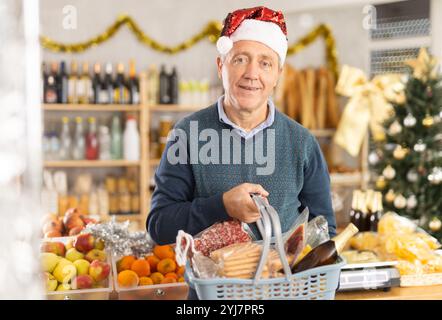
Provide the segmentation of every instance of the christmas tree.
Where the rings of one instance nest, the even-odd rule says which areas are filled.
[[[417,221],[420,227],[442,240],[442,103],[442,79],[436,59],[428,54],[426,49],[420,49],[418,59],[407,61],[410,71],[404,78],[404,85],[403,98],[391,103],[393,109],[392,116],[383,123],[385,135],[375,140],[373,149],[369,155],[369,161],[372,171],[376,173],[376,188],[383,193],[384,211],[392,211]]]

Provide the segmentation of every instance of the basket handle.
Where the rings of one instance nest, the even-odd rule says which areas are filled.
[[[270,248],[270,244],[272,236],[272,230],[275,237],[275,242],[276,248],[281,260],[287,280],[290,280],[291,272],[285,253],[281,227],[279,217],[275,209],[264,201],[263,197],[253,194],[251,196],[258,208],[261,214],[261,219],[257,221],[257,225],[263,237],[263,246],[261,258],[255,275],[255,283],[259,280],[262,274],[262,269],[264,268]]]

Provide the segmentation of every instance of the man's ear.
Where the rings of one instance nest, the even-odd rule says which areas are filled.
[[[222,57],[218,56],[216,61],[217,65],[217,71],[219,79],[222,79],[222,67],[223,63],[221,58]]]

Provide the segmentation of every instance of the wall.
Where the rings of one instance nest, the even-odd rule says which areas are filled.
[[[362,27],[362,1],[352,1],[357,3],[341,7],[322,1],[322,5],[332,6],[325,9],[313,9],[319,4],[308,6],[309,1],[230,1],[221,0],[211,1],[196,0],[190,1],[156,0],[143,1],[133,0],[120,1],[114,0],[40,0],[41,33],[56,40],[69,43],[83,41],[101,32],[116,19],[120,13],[128,13],[145,32],[161,43],[173,45],[183,41],[197,32],[210,20],[222,21],[228,12],[241,7],[249,7],[263,4],[273,8],[283,10],[286,14],[290,44],[302,36],[318,23],[329,23],[336,38],[339,62],[365,68],[367,59],[367,33]],[[45,50],[42,57],[46,60],[76,59],[92,62],[96,61],[127,62],[131,57],[136,59],[138,69],[145,68],[152,63],[158,64],[177,65],[183,78],[199,78],[208,77],[212,82],[217,80],[215,65],[216,50],[214,45],[204,40],[188,51],[172,56],[158,53],[140,44],[127,28],[123,28],[109,42],[80,54],[56,54]],[[325,60],[323,42],[319,41],[298,55],[287,58],[288,62],[300,67],[323,65]],[[65,30],[62,25],[64,16],[62,10],[65,5],[74,5],[77,10],[78,25],[76,30]],[[342,0],[339,2],[350,3]]]

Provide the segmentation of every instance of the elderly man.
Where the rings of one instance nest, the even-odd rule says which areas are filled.
[[[286,27],[282,13],[264,7],[236,10],[227,16],[222,33],[216,45],[220,55],[217,59],[218,75],[222,81],[225,92],[215,104],[190,115],[178,122],[167,146],[155,176],[156,188],[152,197],[151,210],[146,223],[148,231],[154,240],[161,244],[174,243],[179,229],[194,235],[217,222],[235,219],[249,224],[254,232],[259,236],[255,223],[261,216],[250,196],[253,192],[265,197],[279,214],[283,231],[287,231],[303,208],[309,207],[310,219],[322,214],[327,220],[331,237],[335,234],[336,223],[331,203],[330,182],[327,166],[316,139],[307,129],[278,111],[272,102],[271,97],[280,76],[287,52],[287,42]]]

